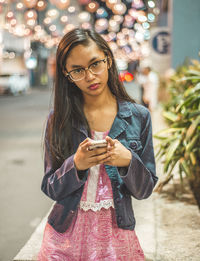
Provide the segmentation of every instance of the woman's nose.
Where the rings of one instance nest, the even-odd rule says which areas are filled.
[[[95,75],[88,69],[86,69],[85,72],[85,77],[86,81],[89,81],[95,78]]]

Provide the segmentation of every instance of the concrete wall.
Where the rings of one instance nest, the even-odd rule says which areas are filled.
[[[172,16],[173,21],[171,21],[172,28],[171,33],[172,31],[172,67],[175,68],[183,63],[186,57],[194,59],[199,59],[200,43],[200,0],[172,0]]]

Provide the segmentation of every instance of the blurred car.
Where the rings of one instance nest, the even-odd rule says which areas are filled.
[[[0,74],[0,94],[8,94],[17,95],[21,94],[26,93],[29,88],[29,78],[27,74]]]

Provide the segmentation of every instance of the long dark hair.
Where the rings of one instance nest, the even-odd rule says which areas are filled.
[[[112,60],[112,66],[109,68],[108,85],[112,94],[119,100],[124,100],[134,102],[134,100],[130,98],[121,82],[119,80],[118,73],[112,52],[107,43],[99,34],[92,30],[88,30],[77,28],[64,35],[58,46],[56,56],[56,74],[54,90],[54,109],[48,123],[47,133],[46,137],[50,146],[50,152],[51,150],[53,168],[56,169],[60,166],[67,157],[73,153],[72,134],[72,122],[74,118],[80,125],[84,125],[90,134],[89,126],[83,111],[83,98],[81,90],[63,74],[66,67],[66,61],[69,54],[72,49],[79,44],[87,46],[89,45],[91,40],[95,42],[100,50],[104,52],[107,57]]]

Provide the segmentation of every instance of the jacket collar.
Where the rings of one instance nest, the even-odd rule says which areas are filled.
[[[117,137],[127,128],[128,124],[128,123],[125,118],[131,117],[132,113],[130,106],[130,103],[126,101],[118,101],[118,112],[113,123],[110,131],[108,135],[112,138],[115,139]]]
[[[126,101],[118,101],[118,113],[119,117],[124,118],[130,117],[132,114],[131,108],[130,107],[130,103]]]

